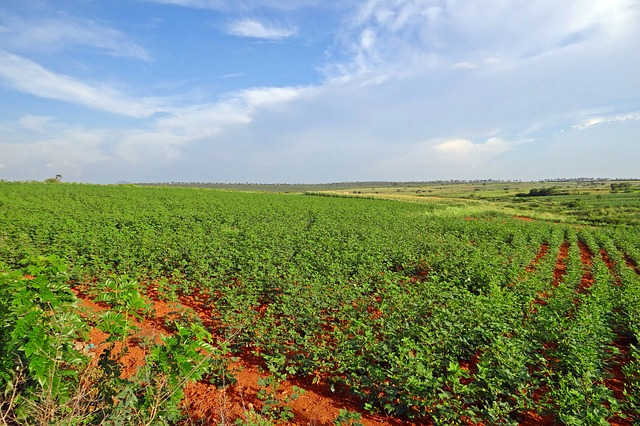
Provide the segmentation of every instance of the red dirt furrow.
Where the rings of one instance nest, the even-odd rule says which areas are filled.
[[[555,417],[551,414],[545,415],[541,415],[533,410],[529,410],[524,412],[519,415],[519,426],[553,426],[557,424]]]
[[[626,263],[628,267],[632,268],[636,273],[636,274],[640,275],[640,267],[629,255],[625,253],[624,255],[625,263]]]
[[[608,377],[604,382],[605,386],[613,393],[615,398],[622,402],[625,401],[624,390],[627,382],[622,367],[631,361],[630,347],[633,342],[631,338],[621,333],[617,333],[617,337],[612,344],[617,349],[618,353],[613,356],[611,360],[611,364],[607,369]],[[611,426],[630,426],[633,424],[630,420],[617,417],[609,420]]]
[[[608,377],[604,382],[605,386],[612,391],[615,398],[622,402],[625,402],[624,390],[626,382],[626,378],[622,370],[623,366],[630,362],[630,347],[633,342],[630,336],[624,334],[618,331],[615,339],[611,345],[617,349],[617,353],[611,358],[610,364],[606,369]],[[615,269],[615,263],[609,256],[605,248],[600,248],[600,254],[610,273],[615,278],[617,286],[622,286],[623,284]],[[608,421],[613,426],[632,426],[632,420],[616,417]]]
[[[257,396],[260,389],[258,385],[258,379],[267,377],[267,373],[262,372],[259,368],[242,360],[232,366],[236,382],[224,388],[219,389],[215,386],[204,382],[191,382],[186,386],[184,404],[193,420],[204,421],[208,424],[221,424],[224,419],[232,421],[243,417],[245,410],[253,409],[259,412],[262,407],[262,403]],[[295,416],[289,424],[296,425],[306,424],[325,425],[332,425],[340,410],[361,411],[357,400],[350,396],[346,390],[339,390],[335,393],[331,392],[328,386],[321,384],[314,384],[300,380],[287,380],[282,383],[277,392],[278,396],[284,397],[293,393],[293,385],[305,390],[304,394],[288,404]],[[361,421],[364,425],[411,425],[415,423],[388,418],[363,414]]]
[[[528,274],[534,272],[542,258],[546,256],[550,250],[549,243],[545,242],[541,244],[539,249],[536,255],[525,269],[525,272]],[[514,287],[516,284],[516,282],[512,282],[507,285],[509,287]],[[523,279],[522,276],[519,280]]]
[[[479,360],[482,355],[482,350],[477,350],[472,357],[468,360],[460,361],[459,365],[461,369],[465,371],[469,374],[469,378],[461,378],[460,381],[461,384],[467,385],[471,383],[475,380],[474,376],[478,371],[478,366]]]
[[[616,284],[621,287],[622,283],[621,279],[617,274],[615,268],[615,263],[609,256],[607,252],[604,248],[601,248],[600,251],[601,256],[603,260],[608,268],[611,274],[616,280]]]
[[[258,379],[268,376],[262,370],[260,361],[248,349],[241,354],[233,354],[241,360],[231,365],[236,382],[222,389],[204,382],[193,382],[186,385],[184,405],[191,417],[195,420],[205,421],[209,424],[220,424],[223,420],[227,421],[241,418],[245,410],[252,409],[259,411],[263,403],[256,397],[259,390]],[[360,402],[345,389],[338,389],[333,393],[328,383],[322,381],[316,384],[312,383],[312,379],[298,379],[294,378],[283,381],[278,391],[280,395],[292,394],[294,386],[304,389],[305,393],[288,404],[295,416],[292,424],[297,425],[302,424],[331,425],[342,409],[358,412],[362,415],[361,423],[366,426],[377,425],[414,425],[415,423],[389,417],[371,415],[362,412]],[[213,311],[208,305],[208,298],[200,295],[189,297],[180,297],[181,303],[194,310],[205,324],[216,325],[216,321],[211,318]],[[419,424],[432,424],[429,422],[422,422]]]
[[[535,219],[534,219],[530,217],[516,215],[512,218],[519,220],[527,222],[535,222]]]
[[[562,280],[567,271],[567,259],[570,245],[568,241],[565,241],[560,247],[558,253],[554,270],[554,277],[551,284],[553,287],[557,287]],[[548,300],[551,294],[551,290],[543,290],[538,293],[536,298],[533,302],[533,304],[543,306],[548,304]],[[534,306],[531,309],[530,313],[536,314],[538,309]]]
[[[556,266],[554,270],[554,278],[551,284],[555,287],[557,287],[564,277],[567,271],[567,261],[570,244],[568,241],[564,241],[559,250],[558,257],[557,256]]]
[[[545,243],[541,244],[540,248],[536,256],[530,263],[527,267],[526,270],[527,273],[530,273],[534,271],[542,258],[547,255],[550,249],[550,248],[549,244],[545,242]]]
[[[581,261],[583,268],[583,274],[579,285],[577,291],[580,293],[585,293],[593,285],[594,281],[592,272],[593,258],[593,254],[586,244],[582,241],[578,241],[581,257]]]
[[[564,241],[559,248],[551,284],[553,287],[557,287],[564,277],[567,271],[567,262],[570,245],[569,241]],[[543,415],[533,410],[525,410],[519,414],[519,426],[530,426],[537,425],[550,426],[556,424],[556,417],[552,414]],[[543,344],[542,355],[548,362],[553,363],[556,361],[547,352],[557,348],[557,342],[548,342]],[[547,305],[552,292],[547,289],[538,293],[537,297],[533,303],[539,305]],[[545,386],[534,390],[533,398],[535,402],[542,400],[549,391]],[[533,307],[532,314],[537,313],[537,308]]]

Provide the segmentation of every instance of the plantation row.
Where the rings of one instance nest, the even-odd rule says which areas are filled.
[[[232,354],[261,364],[275,383],[294,378],[327,384],[356,396],[361,409],[420,422],[510,424],[558,421],[567,424],[626,423],[640,417],[640,274],[640,231],[631,227],[581,228],[487,214],[476,218],[448,216],[444,205],[422,205],[387,201],[270,194],[247,194],[200,189],[113,187],[1,183],[0,196],[0,313],[2,317],[0,388],[5,394],[2,410],[26,423],[41,407],[64,407],[49,416],[52,421],[73,411],[82,383],[101,384],[84,407],[86,422],[123,421],[176,423],[185,412],[180,404],[188,381],[202,381],[222,387],[233,383]],[[94,362],[80,343],[95,329],[108,334],[107,343],[130,342],[146,321],[156,318],[152,301],[185,303],[187,297],[200,315],[182,313],[166,317],[158,327],[160,337],[128,346],[144,348],[145,366],[124,378],[119,364],[103,352],[92,379],[85,373]],[[264,398],[262,414],[274,420],[291,420],[291,414],[274,393]],[[78,310],[78,297],[104,304],[108,309],[91,315]]]

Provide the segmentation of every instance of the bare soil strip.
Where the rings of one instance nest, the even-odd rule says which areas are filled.
[[[570,245],[569,241],[565,240],[559,248],[551,284],[553,287],[557,287],[564,277],[567,272],[567,262]],[[556,417],[552,414],[542,415],[534,410],[527,410],[519,414],[519,423],[521,426],[546,425],[550,426],[556,424]],[[542,355],[550,364],[554,361],[548,353],[548,351],[557,347],[557,342],[547,342],[543,344]],[[547,300],[551,295],[550,291],[546,290],[539,293],[537,297],[533,303],[539,305],[544,305],[548,304]],[[544,398],[550,389],[543,387],[534,391],[533,399],[537,402]],[[533,314],[537,313],[537,308],[533,307]]]
[[[618,330],[615,331],[616,336],[611,345],[616,348],[618,353],[614,354],[606,370],[608,378],[604,382],[605,386],[614,394],[615,398],[622,402],[625,402],[624,390],[626,383],[626,379],[622,369],[631,360],[630,351],[630,347],[633,342],[632,338]],[[600,254],[610,273],[615,278],[617,286],[622,286],[623,284],[620,276],[616,273],[614,261],[610,257],[605,248],[600,248]],[[609,420],[611,426],[630,426],[633,424],[630,420],[617,417]]]
[[[617,332],[616,337],[612,344],[619,352],[612,357],[610,366],[606,369],[608,378],[604,382],[606,387],[613,392],[615,398],[622,402],[625,401],[624,391],[626,383],[626,378],[622,370],[623,366],[631,361],[630,347],[633,342],[630,336]],[[633,424],[630,420],[617,417],[609,420],[611,426],[630,426]]]
[[[636,274],[640,275],[640,267],[629,255],[625,253],[624,255],[625,263],[626,263],[628,267],[632,268],[636,273]]]
[[[580,293],[586,293],[590,287],[594,284],[594,278],[592,272],[593,258],[593,254],[586,244],[582,241],[578,241],[581,257],[581,261],[583,268],[583,274],[579,285],[577,291]]]
[[[616,284],[621,287],[622,283],[621,278],[618,276],[615,270],[615,263],[609,256],[607,252],[604,248],[601,248],[600,251],[601,256],[603,260],[608,268],[611,274],[616,280]]]
[[[549,243],[545,242],[541,244],[540,248],[536,256],[530,263],[527,267],[526,270],[527,273],[530,273],[534,271],[541,260],[541,259],[547,255],[550,249]]]
[[[557,287],[562,280],[567,271],[567,261],[570,244],[568,241],[564,241],[559,250],[555,269],[554,270],[554,278],[551,284],[555,287]]]

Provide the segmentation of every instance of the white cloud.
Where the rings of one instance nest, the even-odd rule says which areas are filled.
[[[361,32],[360,42],[361,48],[366,51],[367,50],[371,50],[374,46],[376,40],[376,36],[374,32],[369,28],[366,29]]]
[[[261,8],[270,8],[284,10],[292,10],[304,7],[313,6],[323,4],[320,0],[146,0],[155,3],[202,9],[225,10],[235,9],[246,10]]]
[[[453,139],[447,140],[436,145],[434,148],[437,152],[458,157],[473,155],[484,154],[493,155],[500,154],[509,150],[511,145],[499,138],[493,137],[482,143],[474,143],[466,139]]]
[[[283,27],[266,23],[263,23],[254,19],[244,19],[231,23],[228,28],[229,34],[240,37],[254,38],[270,40],[277,40],[291,37],[297,34],[297,29],[292,27]]]
[[[0,157],[7,160],[7,164],[16,165],[13,167],[4,169],[12,173],[6,177],[13,179],[43,179],[62,172],[64,180],[80,179],[88,173],[98,164],[103,165],[113,159],[106,153],[104,146],[105,138],[101,131],[89,131],[70,128],[58,135],[44,138],[28,144],[20,143],[0,143]]]
[[[622,114],[606,116],[593,117],[585,120],[580,123],[573,125],[572,128],[579,130],[584,130],[596,126],[600,124],[617,122],[632,121],[640,120],[640,112],[632,112],[630,113]]]
[[[133,117],[148,117],[164,109],[159,100],[152,98],[135,98],[129,97],[110,87],[89,84],[77,80],[69,76],[55,73],[26,58],[0,50],[0,80],[4,80],[7,84],[17,90],[40,97],[59,100],[82,105],[92,108]]]
[[[265,87],[263,88],[254,88],[243,91],[240,96],[244,99],[250,108],[255,108],[294,100],[306,92],[310,92],[312,89],[308,88],[290,87]]]
[[[217,103],[199,105],[167,107],[164,114],[153,119],[149,125],[117,130],[95,128],[85,129],[55,121],[52,117],[29,115],[23,116],[15,123],[0,123],[0,139],[9,143],[0,143],[0,158],[9,158],[11,165],[40,164],[40,168],[25,169],[24,176],[34,176],[41,178],[55,169],[66,175],[77,177],[88,171],[90,166],[97,163],[114,167],[114,163],[142,166],[150,164],[163,165],[180,160],[184,149],[188,144],[201,140],[213,141],[225,131],[249,125],[257,113],[273,109],[313,92],[311,88],[277,87],[251,89],[229,94]],[[20,129],[27,129],[37,133],[26,133]],[[74,150],[71,154],[65,156],[65,151]]]
[[[470,62],[458,62],[453,65],[454,70],[455,69],[465,69],[470,70],[478,68],[478,66]]]
[[[172,139],[173,143],[181,140],[184,142],[213,137],[230,127],[250,124],[258,110],[270,108],[280,104],[285,104],[301,96],[305,93],[309,93],[313,90],[309,88],[281,87],[270,87],[265,88],[255,88],[231,94],[217,103],[174,108],[168,116],[159,118],[155,122],[156,131],[179,137],[176,139]]]
[[[238,91],[210,101],[147,100],[129,94],[55,74],[61,83],[41,71],[16,82],[18,70],[3,78],[12,86],[24,91],[50,97],[51,85],[66,92],[54,98],[138,117],[161,113],[124,130],[74,129],[55,131],[57,148],[78,151],[69,167],[87,179],[167,180],[174,176],[179,180],[298,181],[554,176],[598,172],[601,176],[637,170],[637,137],[640,120],[601,127],[590,132],[556,133],[586,116],[584,128],[594,127],[608,118],[601,111],[618,111],[622,92],[627,106],[638,98],[640,58],[632,53],[640,49],[640,37],[628,35],[630,13],[620,6],[626,2],[613,0],[610,11],[602,1],[571,0],[559,6],[549,0],[525,4],[494,0],[485,4],[471,1],[427,0],[382,0],[366,2],[370,10],[360,8],[336,43],[350,59],[333,65],[337,75],[314,87],[265,87]],[[7,166],[1,176],[20,176],[23,168],[34,176],[48,163],[56,168],[64,166],[62,156],[43,147],[43,155],[29,157],[30,150],[47,146],[46,135],[4,129],[0,122],[0,139],[4,141],[18,135],[24,147],[0,145],[0,157]],[[75,91],[66,89],[67,79],[77,85],[101,96],[77,96]],[[617,154],[602,161],[608,151],[593,149],[598,143],[614,145]],[[212,8],[219,2],[177,0],[173,2]],[[0,55],[0,81],[6,72],[6,57]],[[583,157],[580,164],[567,166],[576,151]],[[591,137],[593,156],[580,144]],[[93,133],[99,142],[88,142],[85,133]],[[243,3],[236,2],[219,8],[241,8]],[[41,80],[50,80],[45,89],[38,88]],[[49,125],[59,130],[61,117]],[[528,138],[536,138],[535,144],[519,143]],[[475,71],[453,73],[452,69]],[[61,144],[66,137],[74,143]],[[564,149],[562,160],[556,154]]]
[[[443,64],[448,68],[465,69],[513,65],[551,52],[621,39],[635,30],[638,14],[637,0],[570,0],[559,5],[553,0],[542,0],[525,3],[500,0],[477,1],[431,0],[367,0],[360,5],[341,34],[342,46],[351,52],[353,62],[330,68],[331,73],[356,75],[376,70],[387,74],[394,71],[401,76],[411,72],[420,73]]]
[[[103,25],[94,21],[68,18],[62,19],[44,19],[27,21],[13,16],[5,21],[5,28],[7,33],[0,42],[0,46],[14,50],[39,51],[58,51],[73,46],[91,46],[111,56],[132,58],[147,61],[151,61],[151,55],[140,45],[130,40],[128,36],[120,31]]]

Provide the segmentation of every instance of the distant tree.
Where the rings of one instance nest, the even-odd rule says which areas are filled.
[[[60,183],[62,179],[62,175],[57,173],[55,177],[45,179],[44,183]]]
[[[621,183],[611,183],[610,185],[611,191],[612,193],[621,192],[630,192],[632,188],[632,187],[631,183],[627,182],[623,182]]]

